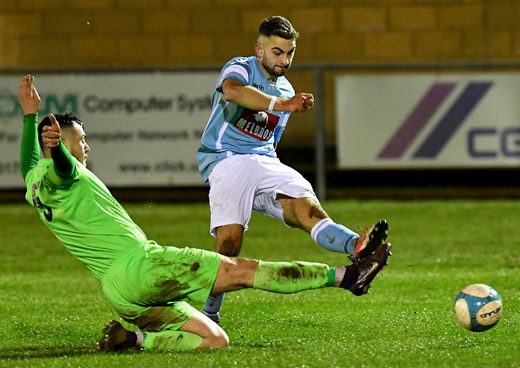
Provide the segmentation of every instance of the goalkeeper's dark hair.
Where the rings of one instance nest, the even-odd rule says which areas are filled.
[[[73,115],[69,112],[66,112],[62,114],[54,114],[54,115],[62,130],[67,129],[71,127],[75,124],[80,125],[78,126],[83,127],[83,124],[80,119]],[[38,125],[38,140],[42,151],[44,146],[43,144],[42,139],[43,126],[51,126],[51,121],[47,115]]]
[[[295,40],[299,37],[299,33],[295,30],[289,20],[284,17],[280,16],[270,16],[263,19],[260,25],[259,30],[259,35],[269,37],[274,35],[288,40]]]

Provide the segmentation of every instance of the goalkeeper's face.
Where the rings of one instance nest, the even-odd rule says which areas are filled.
[[[86,141],[86,135],[82,126],[78,124],[73,124],[73,125],[62,130],[62,140],[67,149],[73,157],[74,157],[81,163],[86,167],[88,152],[91,150]]]

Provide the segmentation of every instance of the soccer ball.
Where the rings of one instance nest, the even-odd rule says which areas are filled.
[[[503,310],[502,301],[496,290],[489,286],[484,284],[474,284],[466,287],[458,294],[455,300],[454,310],[456,318],[463,327],[471,331],[478,332],[486,331],[496,325],[500,318]]]

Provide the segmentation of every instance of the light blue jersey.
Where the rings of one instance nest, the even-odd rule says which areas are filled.
[[[230,78],[238,80],[245,85],[253,87],[266,94],[289,99],[295,95],[293,87],[285,77],[279,77],[275,84],[270,83],[259,67],[256,57],[238,57],[231,60],[224,66],[218,79],[212,99],[212,112],[207,125],[202,136],[201,143],[197,153],[198,166],[204,180],[207,181],[211,171],[218,162],[227,157],[234,154],[258,154],[276,157],[274,143],[279,141],[291,113],[278,111],[269,112],[264,110],[251,110],[225,100],[222,90],[222,85],[225,80]]]

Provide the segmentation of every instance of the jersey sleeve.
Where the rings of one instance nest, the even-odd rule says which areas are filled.
[[[75,174],[75,170],[76,168],[75,163],[72,157],[60,139],[60,143],[58,146],[51,149],[51,156],[54,162],[54,170],[59,177],[63,179],[68,179],[72,178]]]
[[[66,148],[60,138],[60,142],[58,146],[51,149],[51,155],[53,162],[52,168],[47,175],[47,179],[53,186],[65,188],[71,186],[76,180],[78,175],[77,164],[75,160]]]
[[[38,114],[28,114],[24,116],[24,123],[22,136],[20,156],[20,169],[25,182],[27,174],[32,168],[36,167],[40,158],[39,147],[37,133],[37,126]]]
[[[216,87],[217,91],[222,92],[222,85],[226,79],[234,79],[240,82],[245,85],[249,85],[251,78],[251,68],[245,59],[235,58],[228,62],[224,67],[222,71]]]

